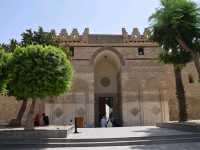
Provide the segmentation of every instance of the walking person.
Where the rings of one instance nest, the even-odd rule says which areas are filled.
[[[110,118],[109,118],[107,123],[107,127],[112,127],[112,123]]]
[[[104,115],[101,119],[100,124],[101,122],[101,127],[103,128],[107,127],[107,121],[105,116]]]
[[[49,124],[49,117],[44,113],[42,114],[43,118],[44,126],[48,126]]]

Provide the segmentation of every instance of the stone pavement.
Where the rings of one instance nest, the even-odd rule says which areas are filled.
[[[188,132],[185,132],[160,128],[152,126],[146,126],[144,127],[134,127],[112,128],[88,128],[78,129],[79,134],[72,134],[66,139],[51,139],[48,144],[55,144],[54,147],[49,148],[44,146],[45,147],[41,147],[37,144],[42,144],[40,143],[33,143],[36,141],[26,141],[31,143],[27,145],[16,145],[16,147],[12,147],[12,150],[16,149],[25,150],[200,150],[200,134],[196,134]],[[2,150],[9,150],[10,148],[4,146]],[[0,144],[0,150],[2,148]],[[54,141],[56,143],[51,143]]]
[[[81,147],[75,148],[67,148],[69,147],[63,148],[50,148],[34,149],[36,148],[30,149],[19,149],[22,150],[199,150],[200,148],[200,143],[183,143],[179,144],[169,144],[153,145],[146,145],[132,146],[110,147],[91,147],[79,148]],[[5,149],[8,150],[14,150],[12,149]]]
[[[166,129],[153,126],[139,126],[137,127],[131,127],[113,128],[86,128],[78,129],[79,134],[72,134],[67,137],[70,139],[86,139],[105,138],[116,138],[131,137],[135,137],[154,136],[162,136],[175,135],[190,134],[189,132],[185,132],[173,130]]]

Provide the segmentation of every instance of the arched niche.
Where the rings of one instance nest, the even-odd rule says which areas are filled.
[[[123,64],[123,60],[116,51],[109,49],[100,49],[96,54],[93,60],[92,59],[94,70],[94,81],[95,101],[95,122],[96,126],[99,126],[100,120],[105,114],[106,108],[106,104],[110,103],[112,111],[111,115],[107,116],[108,117],[112,115],[113,118],[117,120],[118,124],[120,125],[122,124],[121,99],[121,68]]]

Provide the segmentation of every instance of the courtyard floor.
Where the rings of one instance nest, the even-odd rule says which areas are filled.
[[[67,148],[69,147],[63,148],[52,148],[36,149],[19,149],[22,150],[199,150],[200,148],[200,143],[180,143],[178,144],[168,144],[152,145],[143,145],[133,146],[129,146],[107,147],[89,147],[79,148],[81,147],[75,148]]]
[[[74,144],[74,145],[61,148],[63,146],[52,148],[34,148],[35,146],[34,144],[29,147],[24,148],[20,147],[20,150],[200,150],[200,134],[197,133],[185,132],[175,130],[160,128],[153,126],[144,126],[142,127],[133,127],[111,128],[88,128],[78,129],[79,133],[77,134],[72,133],[72,134],[68,136],[66,143],[69,144]],[[11,148],[3,148],[2,150],[11,150]],[[17,148],[12,148],[12,150],[19,148],[15,147]]]
[[[191,134],[188,132],[184,132],[175,130],[171,130],[163,128],[161,128],[153,126],[140,126],[136,127],[130,127],[112,128],[82,128],[78,129],[79,134],[71,134],[67,137],[70,139],[88,139],[107,138],[116,138],[131,137],[135,137],[154,136],[161,136],[176,135],[180,135]]]

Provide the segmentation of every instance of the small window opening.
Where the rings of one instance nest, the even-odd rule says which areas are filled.
[[[194,79],[192,75],[190,73],[188,76],[189,83],[194,83]]]
[[[144,48],[140,47],[139,49],[138,47],[138,55],[144,55]]]
[[[74,54],[74,47],[70,47],[69,50],[70,50],[70,54],[73,58]]]

